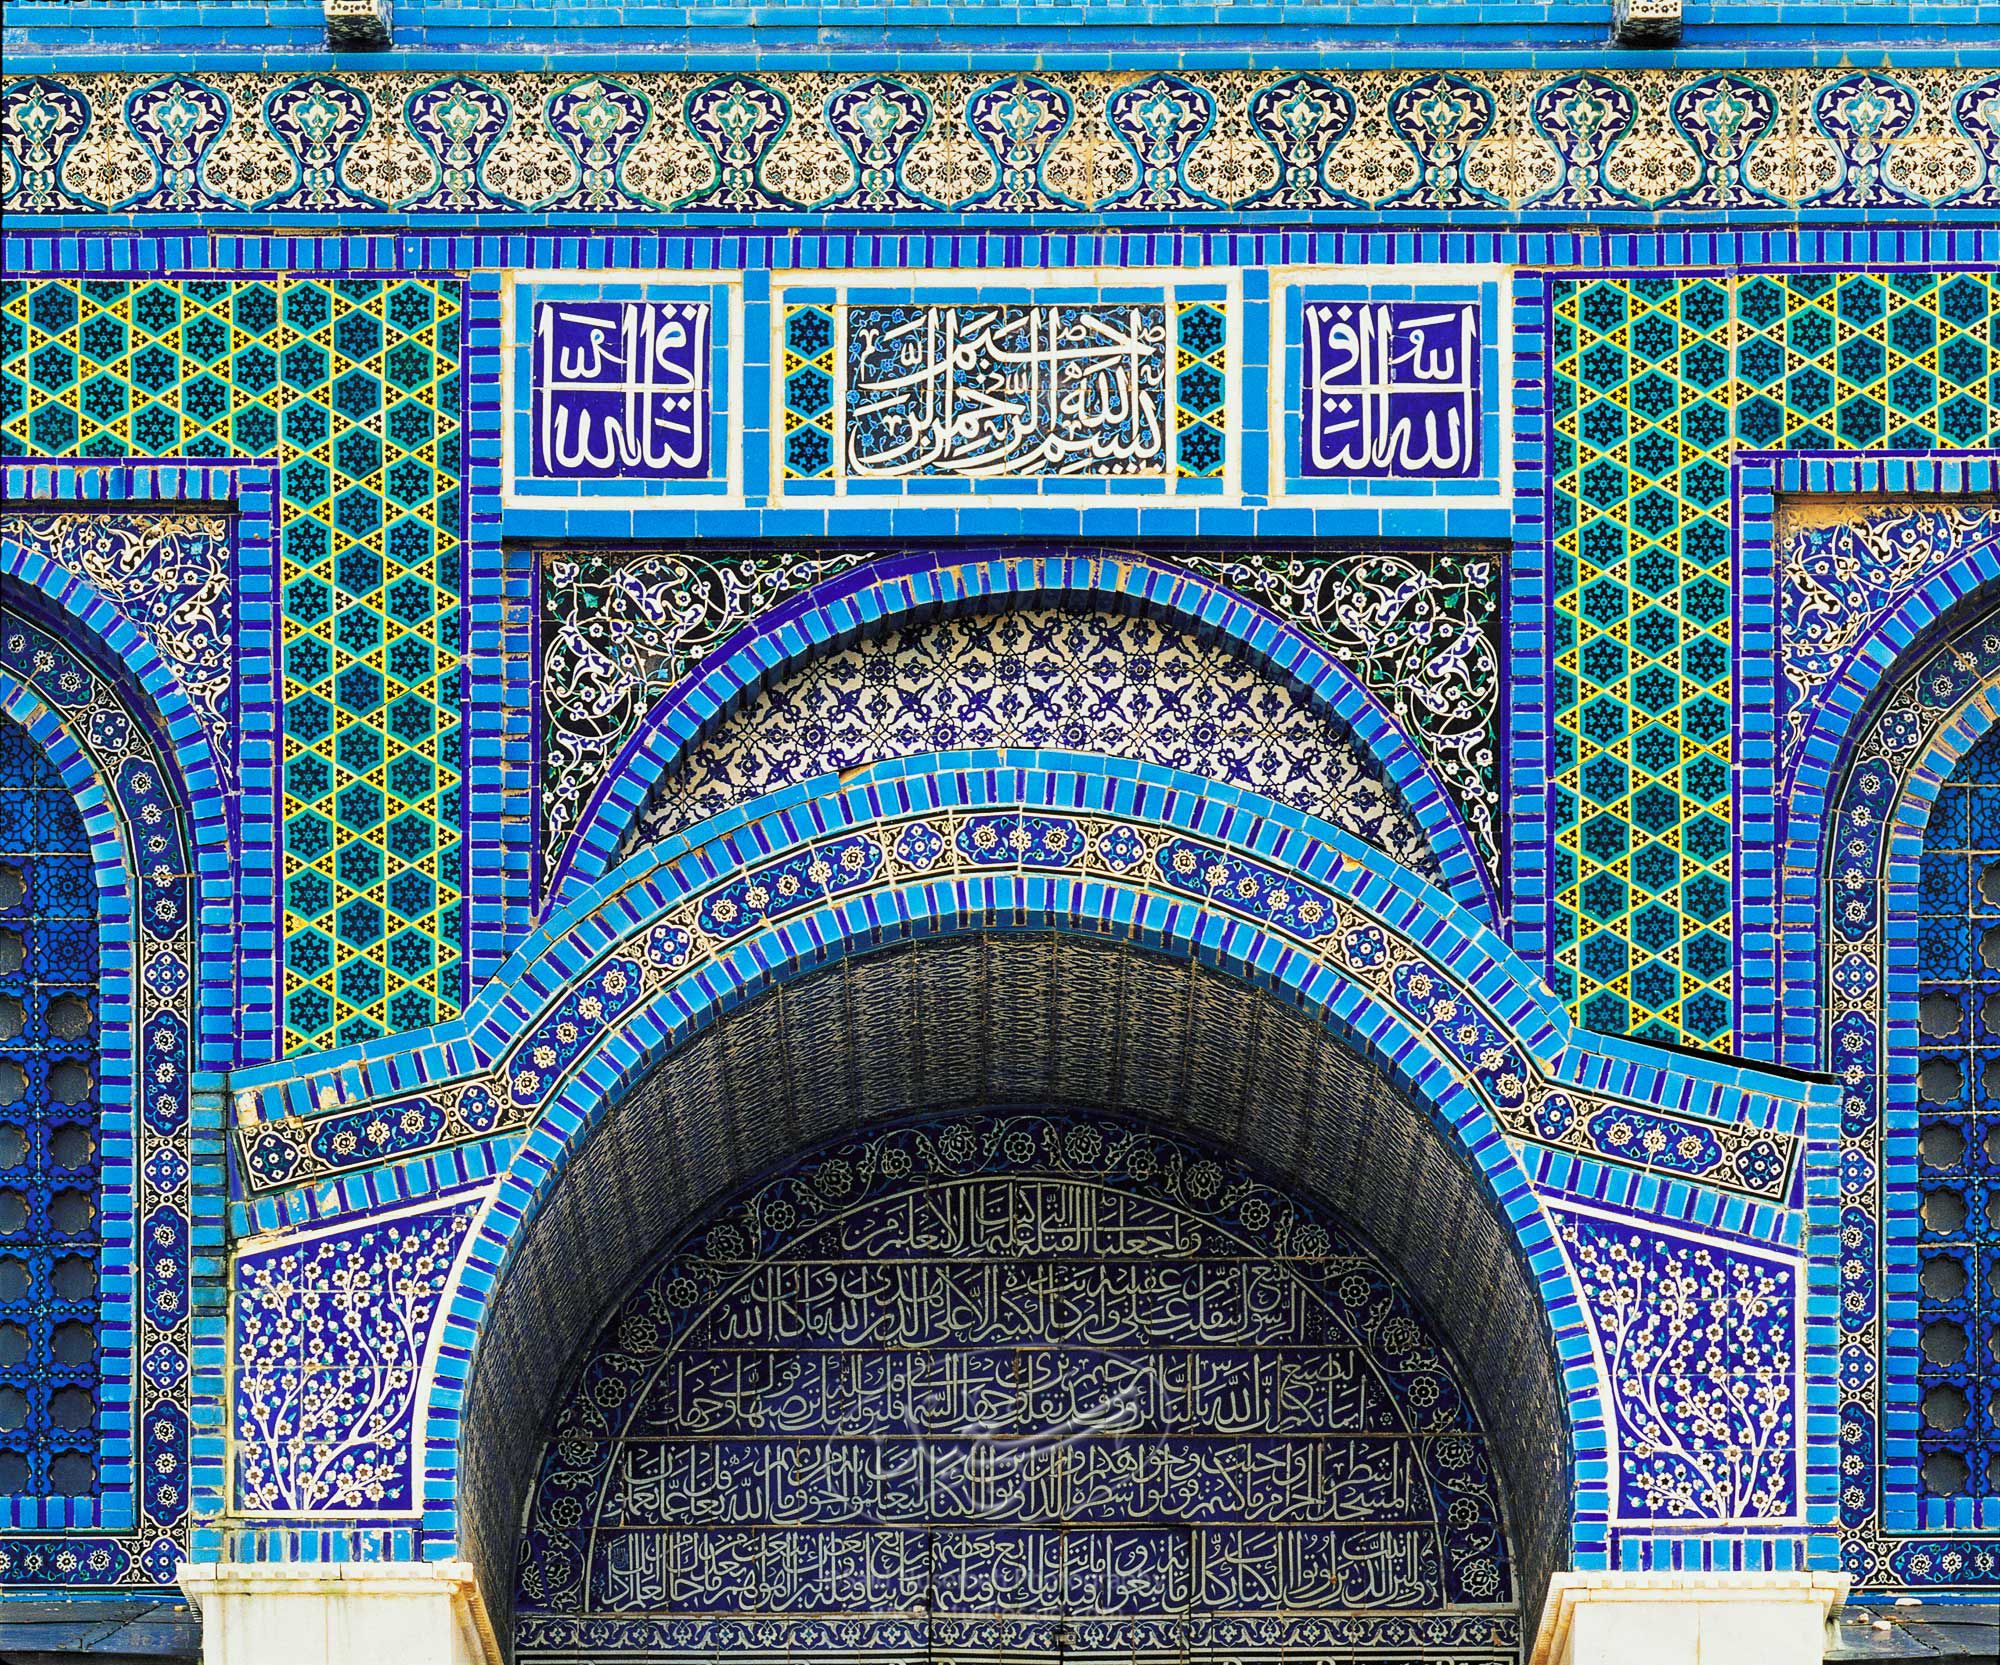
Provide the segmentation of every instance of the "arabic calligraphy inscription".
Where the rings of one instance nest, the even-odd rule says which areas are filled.
[[[1162,302],[1122,304],[945,304],[854,305],[848,314],[847,464],[854,477],[988,478],[1161,476],[1170,468],[1173,411],[1168,389],[1167,307]]]
[[[1460,479],[1481,475],[1480,309],[1478,303],[1414,301],[1315,302],[1305,305],[1300,474],[1307,479]]]
[[[1117,1657],[1168,1665],[1199,1630],[1212,1646],[1254,1631],[1264,1649],[1323,1650],[1335,1626],[1464,1612],[1500,1644],[1512,1585],[1492,1466],[1471,1404],[1450,1363],[1380,1266],[1307,1207],[1200,1151],[1135,1128],[1032,1114],[964,1116],[859,1136],[740,1196],[665,1259],[613,1317],[552,1427],[522,1547],[522,1657],[565,1657],[583,1635],[604,1658],[673,1642],[736,1661],[963,1645],[970,1626],[999,1626],[1024,1653],[1064,1614]],[[1421,1658],[1497,1659],[1479,1645]]]
[[[604,301],[549,302],[534,305],[533,474],[543,479],[706,479],[709,475],[709,348],[711,308],[707,302]]]

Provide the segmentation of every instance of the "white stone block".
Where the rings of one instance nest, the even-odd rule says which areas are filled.
[[[1559,1573],[1551,1580],[1532,1657],[1533,1665],[1822,1665],[1829,1616],[1844,1600],[1849,1581],[1845,1573]]]
[[[470,1566],[462,1562],[430,1563],[338,1563],[322,1565],[258,1563],[188,1564],[181,1569],[181,1586],[203,1616],[203,1665],[501,1665],[501,1654],[478,1593]]]

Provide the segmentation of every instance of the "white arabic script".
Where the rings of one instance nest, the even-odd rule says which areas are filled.
[[[543,302],[535,308],[537,475],[563,477],[704,472],[707,438],[701,394],[708,349],[709,307],[703,303],[620,303],[615,323],[593,312]]]
[[[1479,349],[1477,309],[1467,303],[1398,318],[1389,304],[1310,304],[1306,309],[1304,385],[1311,408],[1307,423],[1308,475],[1447,476],[1471,472],[1480,416],[1476,369]]]
[[[1165,311],[1158,304],[1115,307],[966,305],[899,309],[855,308],[850,316],[853,344],[848,440],[851,471],[873,477],[949,476],[1128,475],[1164,472],[1167,457]]]

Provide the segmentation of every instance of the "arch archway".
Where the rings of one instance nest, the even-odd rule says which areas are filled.
[[[1989,974],[1978,939],[1993,842],[1985,818],[1974,836],[1967,801],[2000,719],[2000,614],[1989,582],[1893,663],[1857,721],[1828,805],[1821,884],[1827,922],[1821,952],[1828,998],[1815,1036],[1844,1086],[1838,1113],[1815,1130],[1841,1175],[1839,1228],[1816,1254],[1815,1280],[1842,1296],[1824,1344],[1837,1390],[1837,1436],[1845,1457],[1835,1502],[1845,1567],[1862,1589],[1993,1588],[2000,1579],[1993,1500],[1982,1472],[1991,1443],[1990,1377],[1978,1348],[1988,1323],[1973,1278],[1957,1293],[1937,1278],[1953,1261],[1977,1270],[1978,1239],[1991,1228],[1972,1206],[1961,1230],[1939,1210],[1968,1189],[1950,1148],[1956,1139],[1975,1168],[1985,1152],[1980,1083],[1993,1032],[1978,983]],[[1941,1377],[1967,1400],[1963,1422],[1928,1398]],[[1941,1374],[1939,1342],[1958,1334],[1967,1345]],[[1966,1464],[1934,1466],[1939,1452]]]
[[[1570,1462],[1589,1406],[1568,1401],[1551,1331],[1565,1309],[1565,1277],[1533,1199],[1505,1178],[1514,1158],[1433,1056],[1392,1036],[1358,989],[1322,988],[1327,1005],[1273,988],[1225,953],[1206,956],[984,917],[984,923],[839,958],[738,1005],[652,1064],[570,1150],[562,1174],[519,1235],[480,1324],[469,1392],[450,1418],[459,1454],[458,1533],[504,1631],[522,1506],[550,1397],[612,1293],[626,1289],[663,1244],[718,1197],[822,1139],[923,1109],[1029,1104],[1119,1115],[1213,1144],[1317,1202],[1377,1247],[1463,1364],[1487,1423],[1514,1526],[1515,1586],[1532,1606],[1550,1568],[1567,1562],[1576,1502]],[[1462,1136],[1436,1125],[1442,1116],[1471,1115]]]
[[[696,1651],[735,1663],[821,1655],[1091,1657],[1168,1661],[1372,1647],[1408,1660],[1508,1661],[1519,1646],[1518,1593],[1499,1488],[1468,1378],[1375,1249],[1288,1187],[1269,1184],[1227,1148],[1151,1122],[1065,1110],[989,1107],[861,1126],[704,1213],[611,1312],[559,1397],[530,1498],[519,1568],[516,1642],[524,1661]],[[1104,945],[1067,944],[1026,972],[1103,976]],[[1174,1109],[1241,1132],[1236,1110],[1185,1102]],[[1298,1018],[1272,1018],[1255,1051],[1281,1048]],[[1113,974],[1181,983],[1175,968],[1125,965]]]
[[[1430,1245],[1459,1216],[1481,1221],[1518,1302],[1489,1291],[1473,1309],[1436,1253],[1423,1262],[1445,1301],[1442,1332],[1486,1335],[1502,1307],[1526,1315],[1506,1356],[1534,1361],[1558,1408],[1495,1438],[1554,1451],[1551,1463],[1502,1463],[1507,1485],[1543,1500],[1520,1535],[1524,1590],[1538,1591],[1547,1568],[1598,1553],[1610,1432],[1579,1294],[1514,1139],[1592,1141],[1597,1089],[1627,1062],[1578,1045],[1563,1010],[1497,936],[1377,851],[1255,794],[1155,767],[1045,754],[943,755],[843,784],[827,780],[640,852],[522,946],[501,985],[477,996],[439,1058],[459,1079],[412,1100],[392,1061],[342,1069],[343,1097],[383,1101],[314,1120],[260,1117],[243,1142],[246,1170],[272,1186],[340,1168],[326,1141],[360,1116],[384,1135],[361,1159],[420,1149],[464,1129],[521,1131],[469,1238],[424,1384],[419,1465],[427,1548],[471,1561],[497,1623],[506,1628],[520,1506],[547,1396],[598,1314],[553,1300],[624,1290],[663,1240],[696,1212],[678,1188],[715,1150],[783,1161],[828,1125],[783,1139],[784,1119],[733,1090],[658,1132],[651,1146],[666,1168],[645,1184],[603,1176],[568,1184],[654,1071],[679,1074],[729,1016],[812,976],[907,944],[927,952],[966,940],[1096,940],[1203,972],[1297,1014],[1342,1058],[1363,1060],[1420,1127],[1381,1133],[1378,1144],[1408,1166],[1362,1184],[1364,1201],[1417,1193],[1427,1213],[1399,1229]],[[1154,1082],[1242,1080],[1237,1024]],[[840,1022],[833,1029],[874,1080],[908,1080],[873,1068],[904,1043],[902,1027]],[[1330,1151],[1382,1118],[1333,1107],[1293,1131]],[[952,1045],[1045,1007],[987,999],[961,1011]],[[1086,1005],[1060,1025],[1077,1046],[1102,1054],[1103,1021]],[[1437,1152],[1469,1180],[1410,1190]],[[1037,1068],[1033,1036],[1009,1032],[1003,1054]],[[1254,1132],[1304,1115],[1296,1103],[1246,1125]],[[1354,1222],[1393,1255],[1386,1224]],[[847,1083],[821,1060],[801,1078]],[[703,1175],[703,1205],[730,1180]],[[1284,1178],[1283,1163],[1250,1151],[1251,1160]],[[1542,1402],[1524,1390],[1507,1395],[1514,1408]],[[994,1090],[972,1102],[1021,1102]]]

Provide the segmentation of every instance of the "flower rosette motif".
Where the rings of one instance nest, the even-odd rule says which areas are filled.
[[[1154,855],[1156,873],[1171,887],[1230,910],[1270,924],[1302,940],[1315,940],[1332,930],[1340,916],[1331,896],[1297,877],[1193,839],[1180,837],[1167,840]]]
[[[1062,869],[1075,865],[1086,849],[1081,826],[1068,818],[1027,814],[996,814],[970,816],[955,836],[954,845],[961,857],[979,867],[1014,865]]]
[[[635,1003],[641,988],[640,968],[634,960],[614,959],[590,975],[579,989],[569,995],[509,1058],[506,1067],[511,1102],[523,1108],[540,1104],[553,1086],[585,1051],[602,1037],[608,1025]]]
[[[1598,1150],[1632,1164],[1695,1176],[1706,1176],[1723,1164],[1722,1144],[1713,1130],[1627,1105],[1614,1105],[1598,1112],[1586,1123]]]
[[[873,838],[854,835],[801,851],[730,882],[704,899],[696,917],[701,930],[717,940],[727,940],[874,879],[881,870],[884,855]]]
[[[1396,967],[1391,984],[1397,1002],[1453,1057],[1470,1068],[1485,1094],[1503,1111],[1519,1111],[1535,1076],[1526,1059],[1483,1011],[1461,989],[1422,962],[1406,962]]]
[[[418,1098],[378,1105],[327,1118],[315,1126],[309,1146],[314,1156],[330,1170],[371,1164],[434,1143],[445,1129],[446,1118],[442,1109],[429,1099]]]

